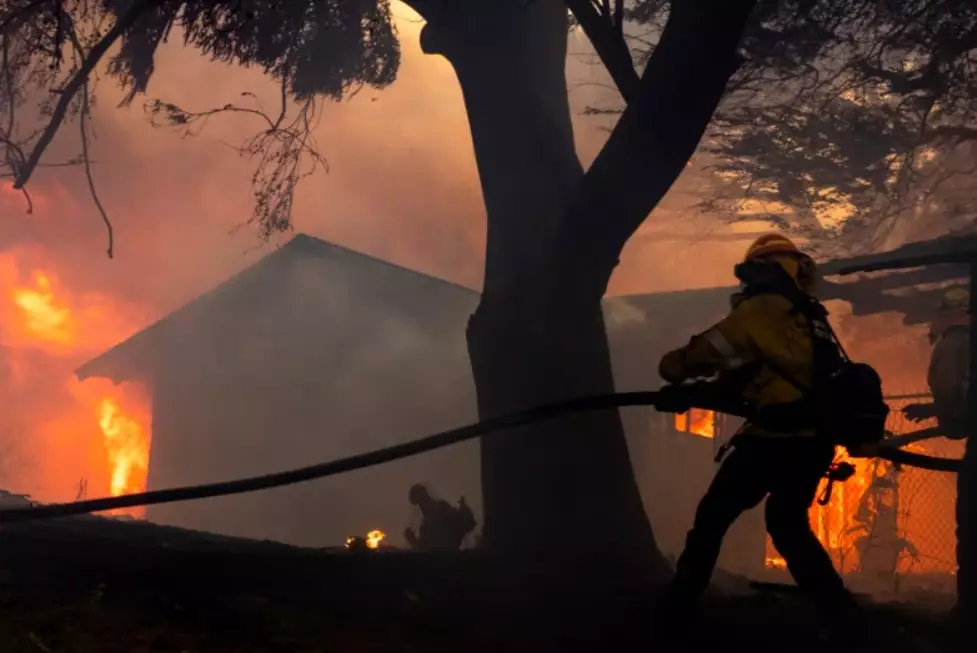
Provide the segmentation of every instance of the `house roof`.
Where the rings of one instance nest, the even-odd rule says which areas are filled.
[[[449,281],[431,276],[300,233],[278,250],[75,370],[80,381],[97,376],[120,382],[146,372],[162,339],[179,324],[198,319],[209,312],[219,312],[243,294],[253,293],[286,270],[289,264],[300,258],[320,258],[358,268],[382,269],[400,279],[422,284],[432,292],[444,294],[445,302],[458,302],[459,312],[470,311],[478,296],[478,291]],[[925,323],[945,288],[918,287],[922,284],[943,284],[967,276],[967,266],[958,262],[918,270],[900,271],[848,282],[825,281],[822,286],[822,300],[840,299],[851,303],[855,316],[893,311],[903,313],[905,324]],[[664,334],[671,328],[687,331],[691,324],[706,324],[726,309],[733,286],[618,296],[605,299],[609,328],[614,329],[615,316],[639,315],[643,321],[653,321]],[[977,253],[977,235],[949,237],[915,243],[884,253],[829,261],[818,265],[824,276],[844,275],[860,269],[890,269],[893,262],[924,261],[918,265],[947,261],[962,261]]]
[[[940,264],[965,264],[972,261],[977,261],[977,232],[961,235],[952,234],[931,240],[911,243],[891,251],[857,257],[837,262],[837,273],[843,275],[864,272],[901,269]]]
[[[820,262],[818,268],[823,277],[830,277],[821,281],[819,296],[823,300],[841,300],[851,303],[854,316],[889,312],[902,313],[904,324],[911,325],[928,322],[940,297],[948,288],[963,285],[969,273],[966,261],[977,259],[977,234],[952,235],[911,243],[888,252]],[[683,315],[686,324],[700,322],[703,314],[725,309],[729,295],[737,288],[728,286],[646,295],[622,296],[635,306],[647,304],[647,308],[669,315]],[[849,278],[857,272],[883,272],[881,275],[862,275],[857,278]]]
[[[152,364],[154,354],[171,333],[182,324],[206,318],[207,314],[218,313],[227,309],[243,296],[260,293],[282,281],[291,264],[302,259],[319,259],[362,270],[366,267],[379,272],[392,273],[406,282],[426,286],[429,292],[442,294],[447,302],[455,302],[469,306],[475,302],[478,294],[475,290],[449,281],[431,276],[300,233],[275,251],[237,274],[78,368],[76,374],[79,380],[95,377],[109,378],[117,383],[144,374]]]
[[[197,324],[225,311],[234,312],[236,301],[243,297],[260,296],[271,289],[280,288],[290,264],[300,258],[319,258],[342,264],[353,275],[369,270],[386,272],[399,282],[426,285],[426,293],[439,295],[452,311],[451,305],[456,306],[461,320],[468,316],[480,294],[474,289],[399,266],[301,233],[269,255],[78,368],[75,373],[80,380],[96,377],[108,378],[117,383],[149,374],[153,368],[155,356],[172,334],[188,323]],[[689,323],[713,319],[727,304],[728,288],[707,289],[614,297],[605,300],[605,308],[612,316],[618,307],[632,315],[637,307],[642,319],[655,324],[657,330],[667,331],[671,325],[686,328]],[[682,314],[683,320],[662,319]]]
[[[967,261],[977,260],[977,233],[953,234],[930,240],[914,242],[889,251],[832,261],[822,267],[827,275],[842,277],[840,282],[825,282],[828,297],[851,302],[855,316],[886,312],[903,313],[903,323],[909,325],[929,322],[942,294],[950,287],[958,287],[968,283],[969,271]],[[843,280],[855,274],[861,275],[850,281]]]

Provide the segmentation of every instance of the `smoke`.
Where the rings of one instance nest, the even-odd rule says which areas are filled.
[[[135,385],[116,388],[101,380],[75,381],[71,373],[78,366],[259,260],[284,239],[263,245],[246,222],[252,211],[250,182],[255,163],[240,157],[233,148],[262,127],[257,118],[241,115],[214,117],[198,135],[184,139],[170,130],[152,128],[138,102],[120,109],[123,92],[102,74],[92,121],[97,135],[91,150],[95,182],[115,231],[115,259],[105,257],[106,233],[80,168],[39,168],[30,185],[35,210],[28,216],[22,195],[0,184],[0,255],[5,269],[0,290],[0,395],[8,407],[0,427],[0,484],[31,492],[45,500],[72,500],[79,478],[90,479],[89,494],[107,494],[110,472],[96,410],[98,402],[110,395],[150,428],[148,408]],[[304,180],[294,206],[294,229],[473,289],[481,286],[485,238],[484,211],[461,92],[451,66],[442,58],[421,54],[418,44],[419,23],[406,20],[399,24],[405,56],[397,83],[384,92],[364,91],[342,103],[325,103],[315,134],[331,170]],[[724,284],[740,247],[735,243],[655,242],[656,230],[676,228],[692,234],[709,232],[709,220],[683,209],[681,184],[627,247],[611,285],[611,294]],[[278,87],[260,72],[209,62],[175,38],[159,52],[149,94],[196,112],[247,100],[241,92],[253,93],[266,107],[276,106]],[[615,96],[581,33],[573,34],[568,71],[579,153],[588,165],[605,141],[610,122],[580,115],[585,107]],[[55,280],[55,302],[68,308],[77,327],[69,343],[54,344],[22,331],[27,315],[11,298],[16,289],[30,287],[39,271]],[[414,329],[391,317],[373,337],[376,347],[359,346],[344,366],[364,386],[385,367],[401,364],[425,342]],[[428,370],[422,380],[405,389],[399,411],[407,411],[435,387],[446,393],[445,379]],[[47,154],[48,161],[69,158],[81,149],[77,125],[64,125]],[[387,436],[420,434],[411,421],[392,418]],[[240,308],[233,317],[243,325],[268,309],[255,305]],[[476,499],[469,480],[435,490]],[[328,296],[334,311],[352,311],[358,297]],[[372,408],[354,393],[343,395],[350,411],[368,414]],[[269,293],[311,293],[300,276],[295,287],[270,289]],[[378,496],[397,496],[407,489],[395,484],[378,490]],[[209,469],[190,480],[211,481],[220,470]],[[374,444],[365,433],[356,440],[358,451]],[[452,413],[437,423],[444,429],[459,422]],[[273,459],[252,460],[265,472]],[[282,371],[266,364],[269,379]],[[445,369],[465,361],[442,360]]]
[[[926,380],[931,348],[927,338],[928,325],[924,324],[909,326],[902,322],[902,315],[898,313],[885,313],[857,316],[853,315],[851,305],[844,302],[829,302],[828,307],[831,312],[832,323],[841,341],[853,358],[869,363],[878,370],[883,380],[883,390],[886,395],[924,394],[929,391]]]
[[[154,365],[154,443],[149,482],[154,489],[280,471],[361,453],[474,421],[476,413],[464,339],[464,324],[478,297],[473,291],[417,275],[319,243],[300,241],[259,267],[260,275],[234,281],[211,301],[194,306],[160,327],[154,336],[159,356]],[[350,474],[260,493],[153,507],[147,515],[154,521],[244,536],[276,539],[307,545],[341,544],[348,535],[361,535],[378,528],[388,533],[387,543],[404,543],[397,529],[409,515],[407,489],[418,480],[434,477],[433,488],[450,497],[469,496],[475,511],[480,509],[477,443],[469,443]],[[239,319],[251,309],[249,320]]]

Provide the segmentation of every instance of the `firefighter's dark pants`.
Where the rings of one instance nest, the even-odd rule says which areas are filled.
[[[820,481],[833,461],[834,447],[828,443],[807,439],[760,440],[741,436],[735,447],[722,465],[698,508],[692,529],[688,534],[685,548],[677,563],[676,575],[666,599],[670,609],[683,612],[693,609],[697,600],[707,587],[715,567],[725,533],[741,513],[755,507],[766,497],[765,516],[767,531],[799,587],[829,609],[841,608],[852,600],[827,553],[811,530],[808,511],[815,498]]]
[[[962,615],[971,620],[977,617],[977,445],[968,438],[961,468],[958,473],[957,486],[956,514],[958,543],[957,548],[958,571],[957,578],[958,604]]]

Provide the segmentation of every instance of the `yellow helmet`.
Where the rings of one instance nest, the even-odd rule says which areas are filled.
[[[945,293],[942,298],[938,310],[940,313],[953,312],[969,309],[969,292],[963,288],[952,288]]]
[[[762,236],[756,239],[747,250],[742,263],[737,266],[736,275],[742,280],[749,275],[748,269],[762,260],[768,260],[778,264],[805,292],[813,292],[816,282],[816,267],[812,258],[799,250],[791,240],[784,236],[775,233]]]
[[[744,257],[744,262],[774,254],[786,254],[798,256],[804,256],[791,240],[782,235],[773,233],[774,234],[767,234],[756,239],[748,248]]]

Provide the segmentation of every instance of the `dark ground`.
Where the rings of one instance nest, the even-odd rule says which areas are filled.
[[[546,603],[536,604],[531,611],[512,609],[523,592],[504,588],[485,562],[472,554],[433,557],[397,551],[356,554],[298,549],[278,544],[219,537],[137,523],[87,518],[7,525],[0,529],[0,653],[134,653],[151,652],[184,653],[431,651],[568,651],[551,637],[554,623],[597,623],[602,608],[590,608],[571,615]],[[832,647],[819,637],[823,630],[809,609],[790,593],[764,592],[739,596],[711,597],[700,621],[680,650],[824,652]],[[870,639],[859,651],[912,652],[975,651],[974,641],[963,642],[939,615],[922,606],[876,605],[869,608]],[[677,650],[657,637],[640,641],[653,613],[650,606],[632,605],[632,612],[615,614],[623,624],[601,628],[599,651],[623,647],[647,650]]]

